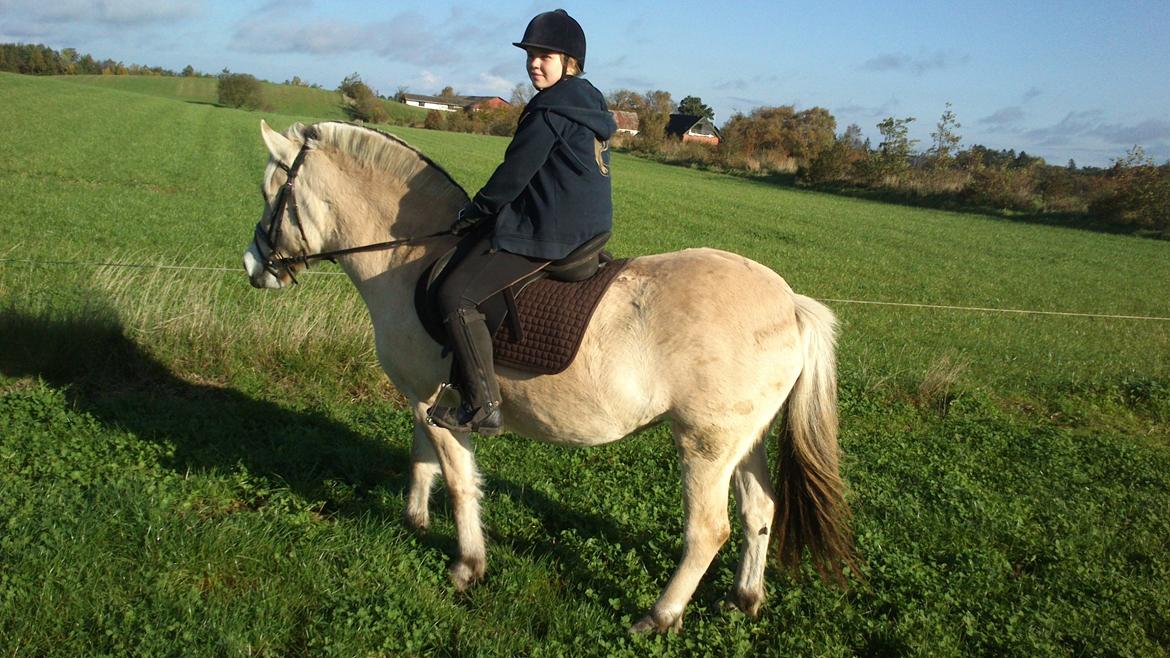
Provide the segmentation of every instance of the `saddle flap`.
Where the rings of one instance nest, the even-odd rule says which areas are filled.
[[[605,292],[629,261],[622,260],[609,263],[594,276],[581,282],[565,282],[542,278],[527,285],[517,299],[517,314],[523,327],[522,335],[515,335],[510,324],[506,322],[493,336],[493,350],[497,364],[523,371],[544,374],[556,374],[567,368],[573,361],[595,310]]]

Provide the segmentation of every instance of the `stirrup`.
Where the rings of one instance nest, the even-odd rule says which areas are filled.
[[[488,411],[481,409],[472,409],[462,398],[457,386],[445,382],[441,386],[434,405],[428,409],[425,421],[428,425],[439,427],[458,432],[476,432],[485,436],[500,434],[502,421],[498,403]]]
[[[428,412],[427,423],[433,426],[440,427],[455,432],[475,432],[485,436],[493,436],[499,434],[502,430],[502,422],[501,413],[498,406],[489,412],[483,409],[472,409],[462,404],[457,407],[433,407]]]

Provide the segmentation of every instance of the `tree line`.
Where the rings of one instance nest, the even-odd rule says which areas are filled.
[[[875,125],[882,139],[876,146],[862,136],[861,127],[853,123],[839,133],[836,119],[826,108],[816,107],[800,110],[791,105],[758,108],[733,115],[720,129],[722,140],[715,146],[668,139],[665,130],[672,112],[714,118],[714,112],[695,95],[677,103],[667,90],[639,92],[621,88],[606,95],[611,109],[636,113],[640,123],[637,137],[618,136],[614,147],[665,162],[703,166],[740,174],[789,177],[799,184],[828,190],[931,205],[983,208],[1035,215],[1091,217],[1108,224],[1170,238],[1170,163],[1158,165],[1136,145],[1106,168],[1053,165],[1036,156],[1012,149],[993,149],[977,144],[963,147],[957,114],[947,102],[924,149],[908,134],[915,117],[886,117]],[[181,72],[96,58],[67,47],[59,52],[45,45],[0,44],[0,70],[35,75],[123,75],[208,76],[187,65]],[[511,93],[511,107],[459,112],[429,112],[417,127],[507,136],[513,133],[523,107],[534,93],[530,86],[518,83]],[[355,73],[342,80],[337,89],[343,106],[352,119],[374,123],[390,121],[384,100]],[[251,75],[223,70],[218,76],[218,99],[221,105],[254,109],[266,108],[261,82]],[[449,86],[435,95],[459,95]],[[288,84],[311,87],[295,76]],[[393,98],[400,101],[407,88],[401,86]]]
[[[83,54],[72,48],[65,48],[59,51],[41,44],[23,44],[5,43],[0,45],[0,71],[19,73],[29,75],[139,75],[172,76],[206,76],[189,65],[179,72],[156,66],[152,67],[135,64],[127,64],[110,59],[99,60],[87,53]]]
[[[732,116],[720,129],[722,139],[717,146],[669,139],[663,130],[671,112],[713,117],[713,113],[694,95],[675,105],[668,91],[656,90],[640,93],[621,88],[607,95],[611,109],[636,112],[640,123],[638,136],[621,140],[617,147],[666,162],[748,174],[790,178],[802,186],[926,205],[977,208],[1020,214],[1086,218],[1152,235],[1170,238],[1170,162],[1158,165],[1137,145],[1107,167],[1079,167],[1070,159],[1066,165],[1051,165],[1042,158],[1012,149],[993,149],[978,144],[963,146],[958,115],[947,102],[924,149],[908,134],[915,117],[886,117],[875,125],[881,137],[876,147],[863,136],[861,127],[853,123],[839,133],[836,119],[826,108],[816,107],[800,110],[791,105],[759,108]]]

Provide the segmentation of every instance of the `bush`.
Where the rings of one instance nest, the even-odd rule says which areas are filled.
[[[1029,212],[1036,212],[1040,210],[1040,201],[1034,193],[1035,181],[1033,168],[1010,168],[988,168],[977,170],[971,174],[971,182],[961,194],[961,198],[974,205],[991,208]]]
[[[228,107],[241,108],[253,110],[263,107],[263,91],[260,83],[253,75],[232,73],[225,69],[218,77],[217,94],[219,104]]]
[[[848,181],[853,173],[855,163],[865,157],[865,152],[858,150],[851,149],[844,140],[836,140],[829,147],[824,149],[806,166],[800,168],[799,175],[803,181],[814,184],[820,183]]]
[[[437,130],[446,130],[446,121],[444,115],[444,113],[436,110],[431,110],[427,112],[423,125],[424,129]]]
[[[367,87],[363,93],[360,91],[358,97],[354,101],[350,109],[351,115],[356,119],[368,122],[377,123],[384,123],[389,119],[389,115],[381,100]]]
[[[358,121],[376,123],[385,123],[389,118],[389,114],[382,101],[372,89],[361,80],[360,75],[355,72],[343,79],[337,90],[341,96],[344,109],[351,118]]]
[[[522,107],[517,105],[495,108],[486,108],[472,114],[478,127],[476,131],[496,136],[512,136],[515,132]]]
[[[1117,225],[1170,234],[1170,164],[1159,167],[1146,157],[1141,147],[1134,147],[1124,158],[1117,160],[1107,175],[1108,186],[1090,203],[1090,212],[1106,222]]]
[[[637,111],[639,122],[639,132],[633,139],[633,151],[645,154],[655,154],[665,142],[666,138],[665,131],[669,121],[669,114],[650,110]]]

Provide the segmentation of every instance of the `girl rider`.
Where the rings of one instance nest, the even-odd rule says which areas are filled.
[[[562,258],[594,236],[612,229],[612,205],[608,149],[602,148],[617,128],[602,94],[582,77],[587,45],[582,27],[562,9],[537,15],[529,23],[521,41],[513,44],[527,52],[527,73],[538,93],[526,104],[504,159],[484,186],[460,212],[451,230],[458,236],[482,228],[484,234],[440,287],[438,300],[457,366],[461,402],[429,410],[431,422],[454,431],[475,431],[488,436],[501,431],[500,395],[493,365],[491,336],[477,305],[546,262]]]

